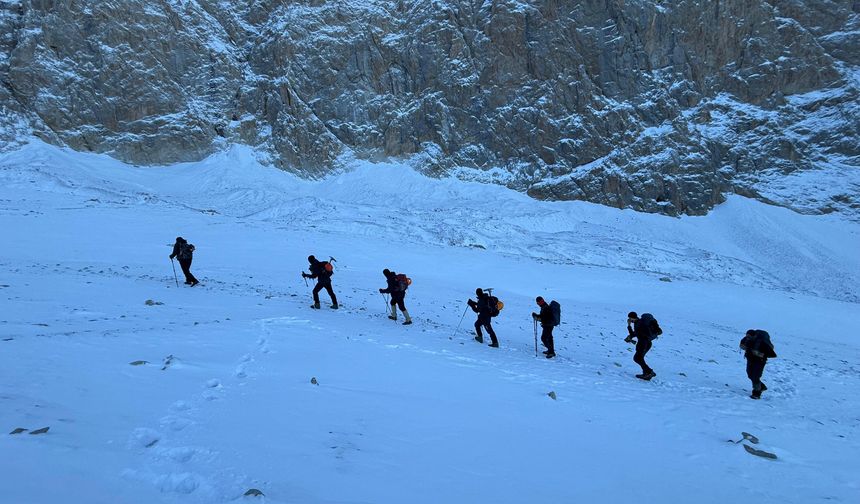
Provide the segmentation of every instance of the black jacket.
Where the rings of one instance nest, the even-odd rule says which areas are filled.
[[[316,279],[318,283],[330,283],[332,274],[325,269],[324,263],[320,261],[315,262],[310,264],[309,270],[310,272],[309,278]]]
[[[650,327],[648,321],[644,320],[640,318],[634,321],[632,334],[631,332],[630,336],[631,338],[635,337],[637,340],[642,342],[646,341],[650,341],[655,338]]]
[[[491,318],[492,311],[490,305],[490,301],[489,296],[485,293],[477,296],[477,302],[470,299],[468,303],[474,312],[478,313],[479,318]]]
[[[542,327],[555,327],[555,318],[553,314],[552,309],[549,303],[546,303],[542,306],[537,318],[539,319]]]
[[[381,291],[382,293],[397,294],[401,293],[400,285],[396,278],[397,274],[394,272],[390,272],[389,276],[386,277],[387,283],[387,287]]]
[[[773,344],[771,343],[769,333],[762,330],[754,330],[752,335],[746,336],[740,341],[740,346],[745,352],[745,357],[748,359],[753,358],[766,360],[769,358],[775,358],[776,356]]]
[[[185,240],[181,241],[177,240],[174,245],[172,254],[170,256],[171,259],[177,257],[181,260],[191,260],[193,257],[194,246],[190,244]]]

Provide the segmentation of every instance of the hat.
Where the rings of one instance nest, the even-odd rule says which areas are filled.
[[[311,263],[317,262],[317,261],[314,255],[309,255],[308,257],[308,261]]]
[[[545,303],[545,301],[543,297],[542,296],[538,296],[536,299],[537,304],[539,304],[540,305]]]
[[[636,312],[635,312],[632,311],[628,313],[628,319],[637,319],[639,318]]]

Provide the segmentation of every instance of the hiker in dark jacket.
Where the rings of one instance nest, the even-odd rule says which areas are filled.
[[[753,399],[760,399],[761,393],[767,389],[766,385],[761,381],[761,377],[768,358],[775,358],[776,355],[768,333],[762,330],[751,330],[747,331],[745,336],[740,343],[740,348],[745,351],[745,357],[747,360],[747,374],[752,383],[752,392],[750,396]]]
[[[199,283],[190,271],[193,258],[194,246],[181,237],[177,237],[174,245],[172,254],[169,256],[171,260],[177,258],[183,273],[186,279],[185,284],[193,287]]]
[[[624,341],[633,342],[634,337],[636,340],[635,352],[633,360],[642,368],[642,374],[637,374],[636,377],[647,381],[656,376],[656,373],[649,367],[645,361],[645,356],[652,346],[652,340],[663,333],[653,316],[644,313],[641,319],[635,311],[628,314],[628,323],[627,327],[629,335]]]
[[[553,335],[552,333],[555,325],[555,317],[549,304],[539,295],[535,300],[540,309],[540,313],[532,313],[533,319],[539,320],[542,328],[541,339],[542,344],[548,349],[543,352],[548,359],[555,357]]]
[[[395,321],[397,320],[397,307],[403,312],[405,319],[403,325],[408,325],[412,324],[411,318],[405,306],[405,295],[408,286],[403,282],[397,279],[397,274],[385,268],[383,272],[387,282],[387,287],[383,289],[379,289],[380,293],[391,295],[390,303],[391,309],[391,313],[388,318]]]
[[[478,316],[475,325],[476,335],[475,340],[483,344],[482,326],[487,332],[491,339],[490,347],[498,348],[499,346],[496,335],[491,325],[492,317],[492,310],[490,304],[490,296],[485,293],[482,289],[476,289],[477,302],[470,299],[466,302]]]
[[[332,272],[327,266],[330,266],[329,263],[319,261],[312,255],[308,257],[310,274],[302,273],[303,278],[317,279],[317,283],[313,290],[313,294],[314,304],[310,306],[315,309],[320,309],[319,293],[322,289],[326,290],[330,297],[332,302],[331,308],[335,310],[339,308],[335,294],[332,288],[331,280]]]

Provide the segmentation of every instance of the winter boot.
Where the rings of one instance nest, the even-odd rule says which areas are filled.
[[[332,306],[331,304],[331,308],[335,310],[339,309],[339,305],[337,304],[333,304]]]
[[[482,335],[478,334],[480,335],[475,336],[475,341],[477,341],[479,343],[483,343],[483,339]]]
[[[310,306],[313,309],[320,309],[320,304],[319,302],[315,302],[314,304]]]
[[[396,305],[392,305],[391,308],[391,314],[387,316],[391,320],[396,321],[397,319]]]
[[[492,342],[494,343],[491,343],[487,346],[494,348],[499,348],[499,344],[496,342]]]
[[[412,323],[411,317],[410,316],[407,310],[403,310],[403,315],[404,313],[405,320],[403,323],[403,325],[411,325]]]
[[[555,357],[557,355],[553,352],[545,352],[545,355],[547,359],[550,359]]]

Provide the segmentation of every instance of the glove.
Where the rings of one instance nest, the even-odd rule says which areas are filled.
[[[380,288],[379,291],[380,293],[384,293],[384,289]]]
[[[308,275],[307,274],[303,272],[302,275],[303,278],[308,278]]]
[[[624,341],[628,343],[632,343],[634,342],[631,336],[627,336]]]
[[[539,315],[538,314],[533,312],[532,315],[533,319],[538,319],[539,317]]]

